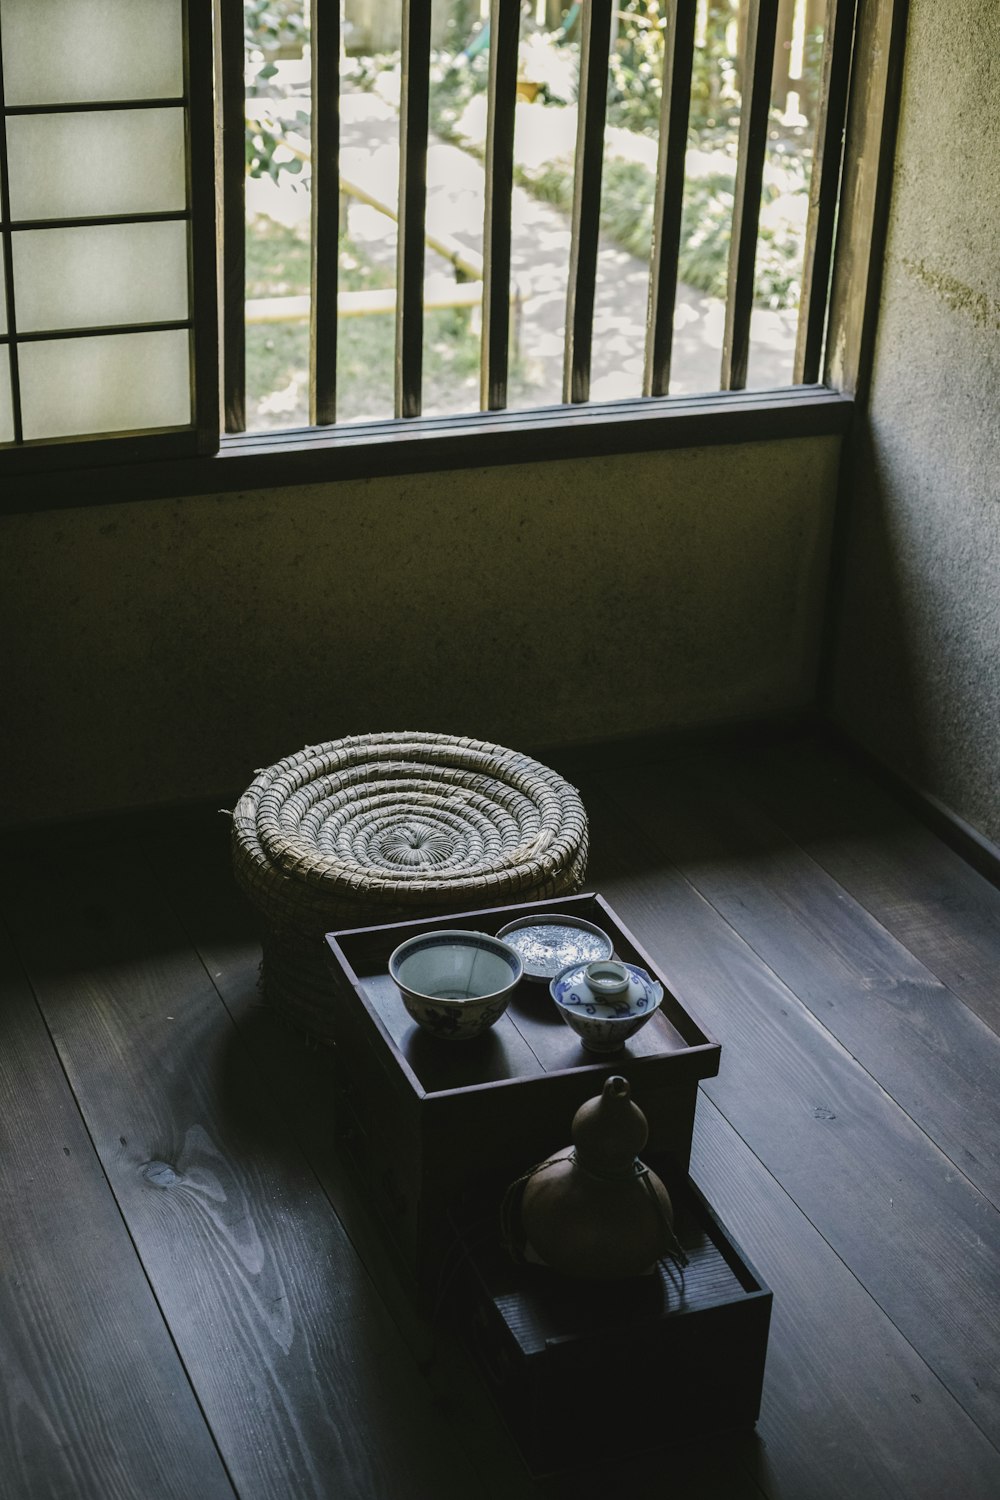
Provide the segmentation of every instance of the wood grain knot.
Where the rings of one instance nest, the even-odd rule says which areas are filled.
[[[161,1161],[148,1161],[142,1169],[142,1174],[146,1180],[155,1186],[162,1188],[168,1187],[181,1180],[181,1175],[168,1163]]]

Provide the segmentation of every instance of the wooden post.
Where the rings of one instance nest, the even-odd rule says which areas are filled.
[[[737,167],[730,252],[721,384],[723,390],[743,389],[747,377],[758,223],[769,111],[774,42],[778,0],[749,0]]]
[[[612,0],[591,0],[581,14],[582,30],[571,252],[570,258],[563,388],[564,403],[588,400],[597,265],[604,133],[609,59]]]
[[[668,394],[681,227],[695,23],[696,0],[669,0],[669,26],[665,40],[656,197],[654,211],[643,394],[657,396]]]
[[[491,33],[488,109],[487,117],[484,252],[483,330],[481,352],[481,405],[484,410],[502,409],[507,403],[508,350],[511,312],[510,305],[511,224],[516,85],[521,0],[493,0],[490,19]]]
[[[866,398],[877,322],[901,86],[908,0],[858,0],[856,35],[845,142],[843,176],[830,302],[824,382],[854,396],[860,404]]]
[[[819,114],[811,179],[793,379],[795,383],[815,383],[819,378],[824,335],[836,213],[839,200],[843,136],[854,34],[855,0],[830,0],[830,19],[824,46],[823,72],[819,96]]]
[[[221,283],[222,323],[222,399],[225,432],[236,433],[246,430],[245,390],[245,334],[244,325],[246,213],[245,200],[245,85],[243,0],[219,0],[219,43],[221,54],[221,226],[222,254]]]
[[[312,83],[312,118],[310,382],[311,421],[315,426],[333,423],[336,418],[336,381],[337,363],[339,238],[342,212],[346,222],[346,208],[341,197],[339,177],[339,74],[341,41],[340,0],[312,0],[311,23]]]
[[[395,416],[409,418],[421,415],[422,386],[424,246],[429,92],[430,29],[430,5],[427,0],[403,0],[402,92],[400,106],[400,170],[397,263],[397,306],[395,372]]]

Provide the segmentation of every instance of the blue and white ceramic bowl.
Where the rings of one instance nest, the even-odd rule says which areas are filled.
[[[601,960],[587,964],[574,963],[564,968],[550,983],[550,992],[563,1019],[579,1035],[584,1049],[596,1053],[616,1053],[655,1013],[663,998],[663,986],[640,967],[616,960]]]
[[[522,959],[508,944],[485,934],[461,930],[439,930],[406,939],[391,955],[388,968],[412,1020],[429,1032],[445,1040],[468,1040],[480,1035],[501,1018],[523,973]]]

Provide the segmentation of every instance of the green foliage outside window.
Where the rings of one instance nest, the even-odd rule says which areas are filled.
[[[657,135],[662,98],[663,57],[667,22],[666,8],[657,0],[625,0],[619,5],[617,38],[611,54],[608,122],[644,135]],[[728,48],[726,13],[710,12],[704,44],[694,49],[689,126],[690,135],[702,140],[708,135],[724,136],[733,130],[738,112],[737,61]]]
[[[276,58],[282,55],[299,55],[309,33],[304,23],[302,0],[247,0],[244,6],[244,42],[246,59],[255,71],[247,92],[250,97],[268,98],[270,81],[278,72]],[[282,149],[281,128],[259,119],[247,119],[245,140],[247,171],[254,178],[269,176],[277,182],[283,172],[293,176],[301,173],[303,162]],[[294,124],[308,133],[310,118],[306,112],[298,110],[293,118],[285,117],[285,124]]]

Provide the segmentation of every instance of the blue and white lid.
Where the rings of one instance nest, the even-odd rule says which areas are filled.
[[[550,983],[550,993],[559,1005],[599,1019],[625,1018],[649,1013],[658,1007],[663,997],[663,986],[644,969],[636,965],[617,960],[612,962],[574,963],[561,970]]]

